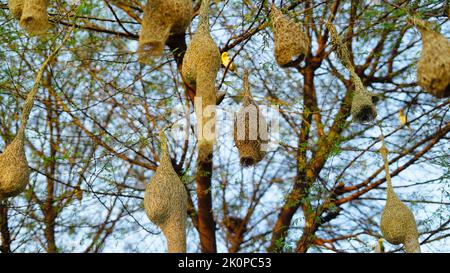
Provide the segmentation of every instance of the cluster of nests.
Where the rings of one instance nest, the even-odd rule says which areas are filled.
[[[46,33],[50,26],[48,19],[48,11],[47,13],[48,0],[9,0],[8,3],[9,8],[13,15],[19,22],[20,26],[31,35],[40,35]]]
[[[185,186],[174,169],[170,159],[166,137],[161,135],[162,150],[160,164],[146,189],[144,203],[146,212],[150,220],[161,228],[167,240],[169,252],[186,252],[186,215],[188,196]],[[188,84],[196,89],[196,95],[202,99],[202,110],[209,106],[215,106],[217,94],[215,82],[220,65],[220,52],[209,31],[209,10],[210,0],[203,0],[200,8],[198,29],[192,39],[183,59],[182,73]],[[192,19],[193,9],[191,0],[148,0],[145,7],[139,41],[138,53],[140,62],[149,63],[152,58],[163,54],[164,47],[171,35],[184,34]],[[445,37],[434,31],[423,21],[415,19],[410,21],[420,30],[422,38],[422,52],[417,67],[417,82],[423,89],[439,98],[450,97],[450,43]],[[255,165],[264,158],[268,139],[266,122],[252,96],[248,79],[249,73],[244,71],[243,104],[236,117],[234,129],[234,140],[239,152],[241,165],[245,167]],[[279,66],[284,68],[296,66],[307,56],[310,50],[310,40],[302,26],[285,15],[273,5],[270,16],[275,43],[274,55]],[[387,169],[388,185],[386,207],[382,214],[381,229],[386,239],[393,244],[403,243],[407,252],[419,252],[418,234],[414,217],[410,211],[397,196],[393,190]],[[28,182],[29,170],[24,150],[25,126],[28,113],[16,137],[0,156],[0,199],[14,196],[23,191]],[[377,97],[367,91],[352,65],[346,47],[339,38],[334,26],[327,23],[338,56],[350,73],[354,88],[351,112],[354,121],[362,123],[375,120]],[[48,0],[9,0],[9,8],[25,30],[31,34],[41,34],[46,32],[49,26],[47,8]],[[212,153],[213,139],[199,139],[199,157]],[[200,123],[204,125],[215,118],[202,115]]]

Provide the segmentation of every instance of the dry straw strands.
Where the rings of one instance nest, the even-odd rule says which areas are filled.
[[[241,165],[245,167],[251,166],[256,164],[262,160],[266,153],[265,149],[268,141],[267,124],[258,106],[253,99],[250,90],[248,70],[245,69],[244,76],[243,104],[236,117],[234,127],[234,140],[239,152]]]
[[[283,14],[280,10],[277,9],[275,5],[272,5],[271,10],[271,17],[274,39],[275,48],[274,52],[277,63],[282,67],[288,67],[300,63],[308,53],[310,45],[310,41],[307,35],[302,31],[302,27]]]
[[[389,170],[388,151],[385,146],[383,134],[382,137],[382,146],[380,150],[384,162],[386,175],[387,187],[387,197],[385,206],[382,213],[380,227],[384,237],[389,243],[397,245],[402,243],[406,252],[411,253],[420,253],[420,245],[418,239],[419,237],[414,216],[410,210],[397,196],[393,189]]]
[[[8,7],[11,12],[16,19],[20,19],[22,14],[24,4],[24,0],[9,0],[8,3]]]
[[[162,131],[161,136],[162,153],[159,166],[152,178],[145,191],[144,204],[147,215],[152,222],[161,228],[167,240],[169,253],[182,253],[186,252],[186,231],[187,205],[187,193],[184,185],[178,176],[173,167],[169,156],[166,137]]]
[[[40,35],[46,33],[50,26],[48,19],[48,15],[47,10],[48,0],[26,0],[24,2],[22,14],[20,20],[20,26],[24,29],[31,35]]]
[[[450,41],[440,34],[434,31],[427,26],[427,23],[416,18],[411,18],[410,22],[415,25],[421,34],[422,40],[422,50],[420,58],[417,64],[417,79],[418,85],[431,94],[438,98],[445,98],[450,96]]]
[[[348,70],[350,74],[351,79],[354,86],[354,93],[352,101],[351,111],[352,115],[354,121],[361,123],[369,122],[374,120],[377,114],[375,104],[378,98],[371,93],[367,91],[358,75],[356,73],[352,63],[351,62],[349,53],[345,45],[341,41],[335,28],[330,22],[327,22],[327,27],[330,33],[334,47],[336,48],[336,52],[338,56],[343,64]]]
[[[192,1],[190,0],[148,0],[144,10],[144,14],[142,24],[139,40],[138,52],[139,56],[139,61],[143,63],[149,63],[153,57],[162,55],[166,42],[170,35],[175,34],[183,34],[189,25],[192,17],[193,12]]]
[[[64,43],[69,37],[71,31],[69,31],[60,46],[53,51],[44,62],[41,67],[36,76],[33,88],[28,94],[23,107],[21,119],[21,125],[15,138],[0,156],[0,200],[20,194],[25,188],[28,183],[29,177],[29,172],[28,163],[25,154],[24,144],[25,138],[25,130],[38,88],[44,71],[48,64],[56,55]]]
[[[201,5],[199,17],[199,25],[184,56],[182,70],[183,75],[190,85],[196,89],[196,101],[195,105],[199,132],[199,155],[200,159],[207,156],[212,153],[215,131],[214,124],[215,122],[214,113],[206,113],[213,110],[216,104],[216,91],[215,82],[217,74],[221,64],[221,56],[218,48],[210,34],[209,27],[209,6],[210,0],[203,0]],[[207,131],[206,124],[210,124],[212,128]]]

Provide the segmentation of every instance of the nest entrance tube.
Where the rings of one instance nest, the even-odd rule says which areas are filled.
[[[411,18],[410,21],[418,29],[421,34],[422,40],[422,49],[420,58],[417,64],[417,84],[424,89],[424,90],[438,98],[446,98],[450,97],[450,41],[440,34],[434,31],[423,21],[415,18]]]
[[[9,0],[8,3],[8,7],[11,12],[16,19],[20,19],[22,15],[24,0]]]
[[[193,12],[192,1],[190,0],[148,0],[144,10],[144,12],[139,40],[138,50],[139,60],[142,63],[149,63],[153,57],[161,56],[163,53],[164,47],[170,35],[184,33],[187,27],[189,26]]]
[[[387,197],[385,206],[381,217],[380,228],[385,239],[390,243],[395,245],[402,244],[406,253],[420,253],[420,245],[418,240],[419,236],[414,216],[410,209],[402,202],[396,194],[393,189],[389,168],[388,155],[388,151],[385,145],[383,135],[381,132],[382,144],[380,151],[383,158],[386,173],[387,191]]]
[[[378,100],[376,96],[368,91],[364,86],[360,78],[355,71],[354,67],[350,60],[350,55],[346,46],[342,42],[334,26],[329,22],[327,22],[326,25],[330,33],[332,40],[333,45],[336,49],[336,52],[343,65],[346,67],[350,74],[350,77],[354,87],[354,92],[352,100],[351,111],[352,116],[353,120],[359,123],[365,123],[373,121],[377,115],[375,104]]]
[[[302,26],[301,26],[290,19],[287,16],[283,15],[281,11],[277,9],[275,5],[272,5],[270,18],[271,17],[274,39],[274,43],[275,47],[274,52],[277,63],[282,67],[294,66],[302,61],[308,53],[310,45],[309,37],[302,30]]]
[[[160,139],[162,146],[162,151],[159,165],[156,171],[146,189],[144,200],[144,205],[148,218],[156,225],[161,228],[167,240],[168,252],[173,253],[182,253],[186,252],[186,230],[187,208],[187,202],[188,196],[184,184],[179,178],[172,165],[168,151],[167,139],[162,131]]]
[[[238,149],[240,158],[240,164],[244,167],[255,165],[263,159],[266,153],[266,146],[268,141],[267,124],[259,109],[258,105],[255,103],[251,95],[249,81],[249,71],[245,69],[244,77],[243,105],[237,114],[234,125],[234,138],[235,144]]]
[[[46,33],[50,26],[48,19],[48,15],[47,10],[48,0],[26,0],[24,2],[22,14],[20,20],[20,26],[24,29],[31,35],[40,35]]]

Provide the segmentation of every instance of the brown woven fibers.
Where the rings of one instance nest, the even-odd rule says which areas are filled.
[[[337,54],[343,64],[348,70],[350,74],[351,79],[354,86],[354,93],[352,101],[351,113],[354,121],[361,123],[369,122],[375,119],[377,114],[375,104],[377,100],[376,96],[371,93],[367,91],[358,75],[356,73],[353,64],[351,63],[348,50],[339,37],[337,32],[335,28],[331,23],[327,22],[327,28],[329,29],[333,44],[336,49]]]
[[[48,0],[28,0],[24,1],[24,5],[22,15],[20,21],[20,26],[24,29],[31,35],[40,35],[46,33],[50,26],[48,19],[48,15],[47,10]]]
[[[283,14],[280,10],[277,9],[275,5],[272,5],[271,10],[271,17],[274,39],[275,48],[274,52],[277,63],[282,67],[288,67],[296,64],[302,61],[307,54],[310,46],[310,41],[307,35],[302,31],[302,27]]]
[[[241,165],[245,167],[251,166],[256,164],[262,160],[266,153],[266,147],[268,139],[267,128],[267,124],[258,106],[253,99],[250,90],[248,70],[245,70],[244,79],[243,104],[236,117],[234,127],[234,140],[239,152]]]
[[[161,135],[162,153],[160,160],[160,164],[152,178],[146,189],[144,200],[144,204],[147,215],[152,222],[161,228],[167,240],[168,250],[171,253],[182,253],[186,252],[186,234],[187,202],[187,193],[184,185],[173,168],[169,155],[165,136]]]
[[[16,19],[20,19],[21,18],[24,2],[24,0],[9,0],[8,3],[9,10],[10,10],[13,15]]]
[[[139,53],[139,61],[143,63],[149,63],[153,57],[162,55],[165,44],[170,35],[184,33],[191,20],[193,12],[192,1],[190,0],[148,0],[144,10],[144,14],[142,24],[139,40],[138,55]]]
[[[417,64],[417,79],[418,85],[422,87],[426,91],[438,98],[445,98],[450,96],[450,41],[440,34],[434,31],[427,26],[425,22],[418,19],[412,19],[413,24],[417,27],[421,34],[422,38],[422,49],[421,56]]]
[[[214,114],[210,115],[204,112],[206,108],[212,109],[216,104],[216,91],[215,82],[217,74],[221,64],[221,56],[218,48],[210,34],[209,27],[209,6],[210,0],[203,0],[200,9],[198,29],[194,35],[184,57],[182,71],[184,77],[192,87],[196,89],[196,111],[199,134],[199,158],[209,155],[212,151],[215,132],[215,118]],[[212,128],[207,128],[207,124],[212,125]],[[197,103],[200,99],[202,103]]]
[[[389,243],[397,245],[402,243],[406,252],[412,253],[416,253],[420,252],[420,246],[418,240],[419,235],[418,233],[414,216],[410,210],[397,196],[393,189],[389,169],[389,165],[387,156],[388,152],[384,143],[384,139],[382,139],[382,147],[380,151],[384,161],[387,185],[387,197],[385,206],[382,213],[380,226],[383,236]]]

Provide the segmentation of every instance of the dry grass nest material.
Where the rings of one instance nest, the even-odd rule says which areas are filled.
[[[22,14],[24,4],[24,0],[9,0],[8,3],[8,7],[11,12],[16,19],[20,19]]]
[[[47,32],[50,26],[48,19],[48,14],[47,10],[48,2],[47,0],[28,0],[24,1],[22,13],[20,19],[20,26],[25,30],[31,35],[39,35],[43,34]]]
[[[302,61],[308,53],[310,45],[310,41],[306,33],[302,30],[302,26],[284,15],[283,15],[281,11],[277,9],[275,5],[272,5],[271,10],[271,17],[274,39],[275,48],[274,52],[277,63],[282,67],[287,67],[295,65]]]
[[[138,52],[139,56],[139,61],[143,63],[149,63],[153,57],[162,55],[163,53],[164,47],[170,35],[184,33],[186,29],[190,24],[193,12],[192,1],[190,0],[148,0],[144,10],[143,18],[139,40]]]

